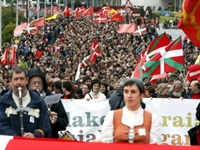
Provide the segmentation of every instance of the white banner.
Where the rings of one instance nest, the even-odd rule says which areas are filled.
[[[110,110],[109,103],[107,99],[103,100],[89,100],[91,101],[83,100],[62,100],[62,102],[67,113],[69,121],[69,126],[68,124],[67,130],[68,130],[74,135],[77,140],[82,141],[88,141],[95,140],[101,131],[101,127],[103,122],[106,115],[109,111]]]
[[[149,99],[143,99],[143,101],[146,105],[146,110],[154,113],[159,117],[161,125],[161,129],[163,144],[176,145],[190,145],[189,137],[187,131],[191,128],[195,126],[198,122],[195,117],[196,109],[197,105],[199,104],[200,100],[188,99],[180,100],[182,99],[170,99],[166,98],[166,99],[155,98],[151,100]]]
[[[146,103],[146,110],[154,113],[159,117],[161,125],[161,129],[163,144],[176,145],[189,145],[189,137],[187,131],[191,128],[195,126],[198,122],[195,118],[196,108],[200,100],[191,100],[183,99],[185,100],[177,99],[163,99],[159,98],[149,99],[146,98],[142,100]],[[88,141],[96,139],[98,137],[101,130],[102,123],[106,114],[108,113],[109,109],[109,105],[108,100],[92,100],[88,101],[86,100],[61,100],[67,113],[69,120],[69,125],[67,129],[73,134],[74,134],[76,139],[82,141]]]

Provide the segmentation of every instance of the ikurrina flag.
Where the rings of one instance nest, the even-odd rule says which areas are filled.
[[[156,75],[161,74],[167,72],[175,71],[179,70],[183,70],[183,66],[184,62],[182,45],[181,36],[163,48],[156,54],[147,62],[144,64],[145,68],[144,77]]]
[[[198,0],[184,0],[182,7],[182,16],[180,20],[179,19],[178,27],[184,31],[185,33],[193,43],[196,46],[200,46],[200,16],[199,18],[200,10],[200,1]]]
[[[137,32],[137,34],[142,35],[147,34],[147,32],[145,24],[144,24],[137,26],[135,31],[135,35]]]
[[[167,33],[163,33],[158,36],[151,42],[146,50],[146,51],[143,52],[139,55],[140,59],[140,60],[133,73],[131,77],[134,77],[142,79],[143,77],[143,69],[145,69],[145,67],[143,67],[144,63],[149,60],[156,54],[160,52],[160,50],[170,43],[168,38],[166,34]]]

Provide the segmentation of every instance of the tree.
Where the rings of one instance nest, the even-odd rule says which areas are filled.
[[[13,32],[15,28],[16,25],[11,22],[5,26],[3,31],[2,32],[2,43],[9,42],[10,42],[10,41],[13,37]]]
[[[178,8],[176,4],[176,8],[175,10],[175,5],[173,4],[172,6],[171,4],[170,11],[178,11]]]
[[[139,10],[140,15],[143,17],[145,16],[145,12],[143,7],[140,7]]]
[[[149,5],[146,9],[146,13],[148,9],[149,17],[150,19],[152,16],[152,10],[150,6]]]
[[[13,36],[14,30],[16,26],[15,24],[16,20],[16,12],[17,11],[13,10],[13,15],[11,15],[11,11],[12,12],[10,8],[2,8],[2,43],[10,41]],[[26,21],[26,19],[23,15],[24,12],[23,11],[19,11],[18,18],[20,19],[18,19],[20,23],[22,23]],[[7,27],[8,25],[9,27],[9,28]]]
[[[158,11],[161,11],[162,9],[162,7],[160,7],[159,6]]]

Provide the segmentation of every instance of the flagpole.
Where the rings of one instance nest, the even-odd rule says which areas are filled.
[[[16,26],[18,26],[18,0],[16,0]]]

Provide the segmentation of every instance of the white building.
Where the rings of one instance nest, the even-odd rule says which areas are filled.
[[[182,5],[183,0],[130,0],[133,6],[137,8],[141,7],[142,6],[143,6],[145,10],[147,6],[150,6],[152,9],[153,10],[157,11],[160,6],[163,9],[167,8],[173,4],[175,3],[178,8],[180,9]],[[123,0],[121,1],[122,3],[120,4],[124,5],[126,5],[124,4],[128,1],[127,0]]]

